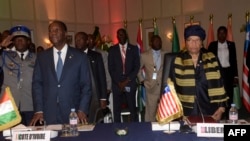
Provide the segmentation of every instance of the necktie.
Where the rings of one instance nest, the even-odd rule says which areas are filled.
[[[24,59],[24,55],[25,54],[21,53],[21,58],[22,62]]]
[[[125,46],[122,46],[122,54],[121,52],[122,57],[123,69],[123,75],[125,72],[125,67],[126,53]]]
[[[60,80],[60,77],[62,72],[63,64],[61,56],[61,52],[60,51],[56,52],[58,53],[58,63],[57,61],[56,71],[58,80]]]

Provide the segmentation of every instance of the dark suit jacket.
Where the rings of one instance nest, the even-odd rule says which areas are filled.
[[[229,54],[229,58],[230,68],[233,72],[232,71],[233,77],[234,77],[238,76],[237,61],[236,50],[235,43],[230,41],[226,41],[228,46]],[[214,53],[216,57],[217,55],[218,57],[218,41],[213,41],[215,42],[211,42],[208,47],[208,50]]]
[[[93,77],[92,77],[95,84],[95,90],[98,97],[96,98],[101,99],[107,99],[107,94],[106,87],[107,89],[106,79],[105,70],[103,61],[102,56],[100,53],[90,50],[88,50],[87,54],[89,59],[91,68],[93,75]],[[93,89],[92,91],[94,91]]]
[[[128,43],[127,46],[126,54],[125,67],[125,73],[123,76],[123,65],[120,50],[119,44],[113,45],[115,46],[110,47],[108,57],[108,67],[110,75],[112,79],[113,84],[119,85],[118,84],[118,82],[122,81],[126,78],[128,77],[131,81],[129,84],[130,87],[135,87],[134,85],[136,82],[137,75],[140,67],[140,62],[139,51],[138,47]]]
[[[87,114],[89,109],[89,105],[91,96],[91,81],[89,69],[89,64],[88,60],[87,55],[83,53],[72,47],[68,47],[68,48],[63,68],[61,78],[59,81],[57,79],[54,62],[53,53],[53,48],[50,48],[45,51],[38,54],[35,64],[33,76],[32,87],[32,91],[34,107],[35,112],[41,111],[44,113],[44,117],[47,124],[57,124],[68,123],[70,111],[71,108],[75,108],[76,111],[81,110]]]

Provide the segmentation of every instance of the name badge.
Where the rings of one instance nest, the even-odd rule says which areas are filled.
[[[155,71],[152,76],[152,79],[155,80],[156,80],[157,76],[157,73]]]

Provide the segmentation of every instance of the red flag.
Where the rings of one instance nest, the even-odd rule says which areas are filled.
[[[209,44],[214,41],[214,33],[213,24],[213,20],[211,17],[208,31],[207,42],[207,47],[205,48],[208,48]]]
[[[228,41],[232,41],[233,42],[232,28],[232,17],[230,16],[229,15],[227,27],[227,33],[228,31],[227,35],[227,39]]]
[[[140,52],[144,52],[143,43],[142,39],[142,35],[141,22],[140,23],[138,28],[137,37],[137,45],[140,51]]]
[[[168,83],[165,88],[160,100],[160,102],[158,106],[156,118],[159,123],[167,123],[182,116],[183,115],[183,111],[181,103],[176,93],[173,82],[172,83],[170,79],[168,79]]]
[[[242,82],[243,98],[243,103],[248,112],[250,112],[250,97],[249,88],[248,79],[249,69],[246,64],[246,61],[247,51],[250,44],[250,23],[248,22],[247,21],[246,28],[246,36],[244,45],[243,66],[243,73]]]

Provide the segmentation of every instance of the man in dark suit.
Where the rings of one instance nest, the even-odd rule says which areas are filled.
[[[56,20],[51,23],[48,28],[49,32],[49,39],[54,46],[38,54],[33,73],[32,90],[34,105],[34,109],[36,113],[34,115],[30,125],[35,125],[36,122],[41,121],[39,122],[46,121],[46,124],[60,124],[69,123],[69,116],[71,108],[75,108],[77,112],[79,120],[83,123],[87,123],[87,115],[88,113],[91,95],[91,78],[89,70],[89,64],[88,60],[87,55],[74,48],[69,46],[66,42],[67,32],[67,28],[65,24],[61,21]],[[61,72],[61,75],[58,73]]]
[[[110,47],[108,57],[108,67],[109,71],[112,81],[113,103],[114,111],[114,122],[121,122],[120,116],[121,114],[121,106],[123,99],[123,97],[125,97],[127,102],[130,113],[131,121],[137,121],[136,102],[136,96],[135,98],[137,85],[136,79],[140,66],[140,62],[139,51],[138,47],[128,43],[128,36],[126,32],[126,30],[121,28],[117,30],[117,36],[119,43],[115,44],[114,46]]]
[[[229,97],[228,106],[227,110],[229,110],[231,103],[233,103],[233,90],[235,82],[238,82],[238,74],[237,63],[236,50],[235,43],[230,41],[228,41],[226,40],[227,34],[227,28],[224,26],[220,26],[217,31],[217,37],[218,41],[211,42],[208,47],[208,50],[212,52],[218,57],[220,64],[222,68],[221,72],[223,79],[226,92]]]
[[[92,91],[92,95],[89,113],[88,118],[88,122],[90,123],[94,123],[95,121],[95,116],[98,109],[99,108],[105,109],[107,104],[107,96],[106,87],[107,89],[105,70],[103,61],[102,56],[100,53],[88,49],[88,45],[87,43],[88,39],[88,35],[84,32],[78,32],[77,34],[76,32],[75,38],[76,48],[78,49],[85,54],[87,54],[90,64],[91,69]]]
[[[108,96],[107,102],[108,102],[110,94],[111,94],[111,79],[110,75],[108,71],[108,52],[97,47],[97,43],[96,38],[93,34],[88,34],[88,49],[95,51],[101,54],[102,56],[103,61],[105,70],[106,77],[107,89],[107,98]]]

